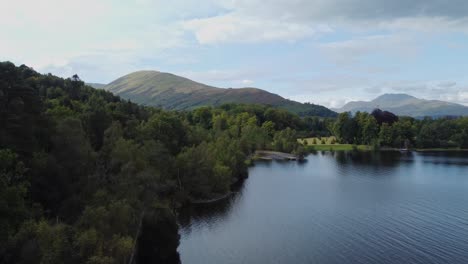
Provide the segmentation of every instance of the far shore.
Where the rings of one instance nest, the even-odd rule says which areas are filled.
[[[298,142],[304,145],[304,146],[308,152],[319,151],[404,151],[427,152],[464,152],[468,151],[468,149],[454,148],[416,148],[402,149],[398,148],[386,147],[382,146],[377,149],[370,145],[362,145],[346,144],[342,144],[338,143],[336,137],[331,136],[329,137],[323,137],[301,138],[296,139]]]
[[[314,151],[372,151],[404,151],[427,152],[468,152],[468,149],[452,148],[426,148],[428,149],[418,148],[400,149],[396,148],[382,147],[376,150],[371,147],[373,146],[364,145],[340,144],[324,144],[320,145],[310,145],[305,147],[309,152]]]

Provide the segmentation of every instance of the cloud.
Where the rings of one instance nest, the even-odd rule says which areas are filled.
[[[411,31],[434,34],[435,33],[460,32],[464,33],[468,33],[468,17],[464,17],[456,18],[452,17],[434,16],[435,17],[427,16],[417,16],[413,17],[409,17],[399,18],[392,20],[380,21],[378,24],[374,25],[375,28],[396,31]]]
[[[468,106],[468,91],[467,93],[468,87],[463,87],[463,89],[450,93],[445,94],[441,94],[438,99],[446,101],[448,101],[461,104]]]
[[[246,79],[245,79],[240,82],[244,85],[250,85],[254,83],[254,81]]]
[[[262,0],[248,0],[232,1],[221,1],[222,5],[227,9],[246,14],[256,14],[263,17],[272,17],[285,18],[297,21],[338,20],[388,20],[411,17],[444,17],[453,19],[466,18],[468,13],[468,3],[463,0],[453,0],[449,1],[439,0],[415,0],[411,1],[403,0],[324,0],[270,0],[267,5]]]
[[[326,105],[331,108],[337,108],[341,107],[347,103],[348,102],[344,99],[337,99],[333,100],[333,99],[328,102],[325,102]]]
[[[246,43],[269,41],[284,41],[293,42],[303,38],[311,36],[318,33],[328,32],[332,31],[329,27],[322,25],[316,27],[309,25],[297,23],[293,23],[279,19],[263,19],[251,16],[247,17],[239,14],[232,13],[230,14],[207,18],[190,20],[183,23],[183,27],[187,30],[193,31],[199,43],[204,44],[216,44],[229,42]]]
[[[447,82],[440,82],[438,85],[439,87],[444,88],[450,88],[456,85],[458,83],[450,81],[445,81]]]
[[[106,78],[116,77],[117,68],[131,70],[135,64],[143,62],[142,57],[153,58],[164,55],[168,49],[176,49],[186,45],[183,30],[177,22],[165,21],[165,16],[171,12],[162,1],[139,1],[131,3],[119,3],[108,0],[97,1],[87,0],[71,2],[55,0],[33,1],[10,1],[0,0],[0,8],[3,12],[0,18],[0,35],[3,36],[0,42],[0,49],[2,53],[2,60],[9,60],[19,64],[26,64],[41,72],[51,71],[55,74],[64,75],[72,71],[78,71],[79,66],[86,67],[92,63],[95,70],[106,70],[106,72],[98,72],[84,71],[83,80],[104,81],[110,81]],[[128,65],[117,65],[123,61]],[[161,10],[165,10],[169,13],[163,14]]]
[[[375,35],[362,37],[341,41],[320,44],[318,47],[334,62],[340,64],[347,64],[356,62],[366,56],[374,54],[390,56],[396,56],[403,58],[411,57],[417,54],[418,51],[416,41],[409,36],[405,35],[389,34],[391,35]]]
[[[267,4],[260,0],[242,0],[236,1],[227,0],[217,2],[223,13],[185,21],[183,25],[186,30],[193,32],[197,40],[202,44],[263,42],[268,41],[295,41],[333,31],[337,28],[346,28],[356,30],[370,30],[413,31],[431,33],[438,31],[468,32],[468,2],[463,0],[453,0],[449,1],[437,0],[396,0],[390,1],[384,0],[270,0]]]

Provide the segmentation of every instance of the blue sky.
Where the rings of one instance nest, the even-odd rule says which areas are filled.
[[[446,100],[468,105],[468,2],[463,0],[274,0],[163,1],[137,0],[133,1],[89,0],[76,1],[56,0],[29,1],[21,0],[10,1],[0,0],[0,52],[0,59],[28,65],[43,73],[50,72],[66,78],[76,73],[87,82],[107,83],[123,75],[137,70],[150,69],[178,74],[200,82],[220,87],[258,87],[297,101],[318,103],[331,107],[338,107],[351,100],[368,100],[384,93],[407,93],[421,98]]]

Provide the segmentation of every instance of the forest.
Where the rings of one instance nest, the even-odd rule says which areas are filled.
[[[305,147],[296,139],[313,136],[335,136],[340,143],[373,145],[377,149],[381,147],[460,148],[468,148],[468,118],[416,119],[396,116],[376,109],[373,113],[341,114],[336,118],[300,117],[290,112],[262,105],[227,104],[217,107],[203,107],[190,111],[168,111],[157,108],[138,105],[115,96],[111,93],[88,86],[76,75],[66,79],[47,74],[40,74],[25,65],[17,66],[9,62],[1,62],[0,67],[0,215],[0,263],[179,263],[178,251],[179,237],[175,214],[177,209],[195,200],[212,199],[228,193],[232,184],[245,178],[255,150],[266,149],[305,155]]]
[[[354,116],[347,112],[341,113],[333,123],[329,123],[329,130],[338,140],[341,143],[369,145],[377,150],[382,147],[391,148],[434,149],[468,149],[468,117],[448,117],[435,119],[431,118],[417,119],[409,117],[399,117],[389,112],[376,109],[371,113],[357,112]]]
[[[121,99],[108,92],[86,86],[77,75],[64,79],[49,74],[43,75],[24,65],[18,66],[4,61],[0,66],[0,212],[0,263],[178,263],[177,247],[179,242],[178,228],[174,210],[195,199],[209,199],[228,192],[232,184],[246,177],[251,155],[257,149],[272,149],[280,151],[299,153],[304,149],[297,141],[297,130],[306,131],[323,125],[319,119],[310,118],[306,121],[286,111],[258,105],[225,105],[216,108],[204,107],[188,112],[165,111],[157,108],[141,106]]]

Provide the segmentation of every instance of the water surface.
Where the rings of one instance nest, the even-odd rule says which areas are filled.
[[[181,212],[179,220],[181,236],[180,255],[183,264],[238,263],[411,263],[468,263],[468,153],[366,153],[324,152],[308,156],[307,162],[268,162],[258,163],[250,169],[249,177],[238,189],[238,193],[227,200],[213,204],[189,208]]]

